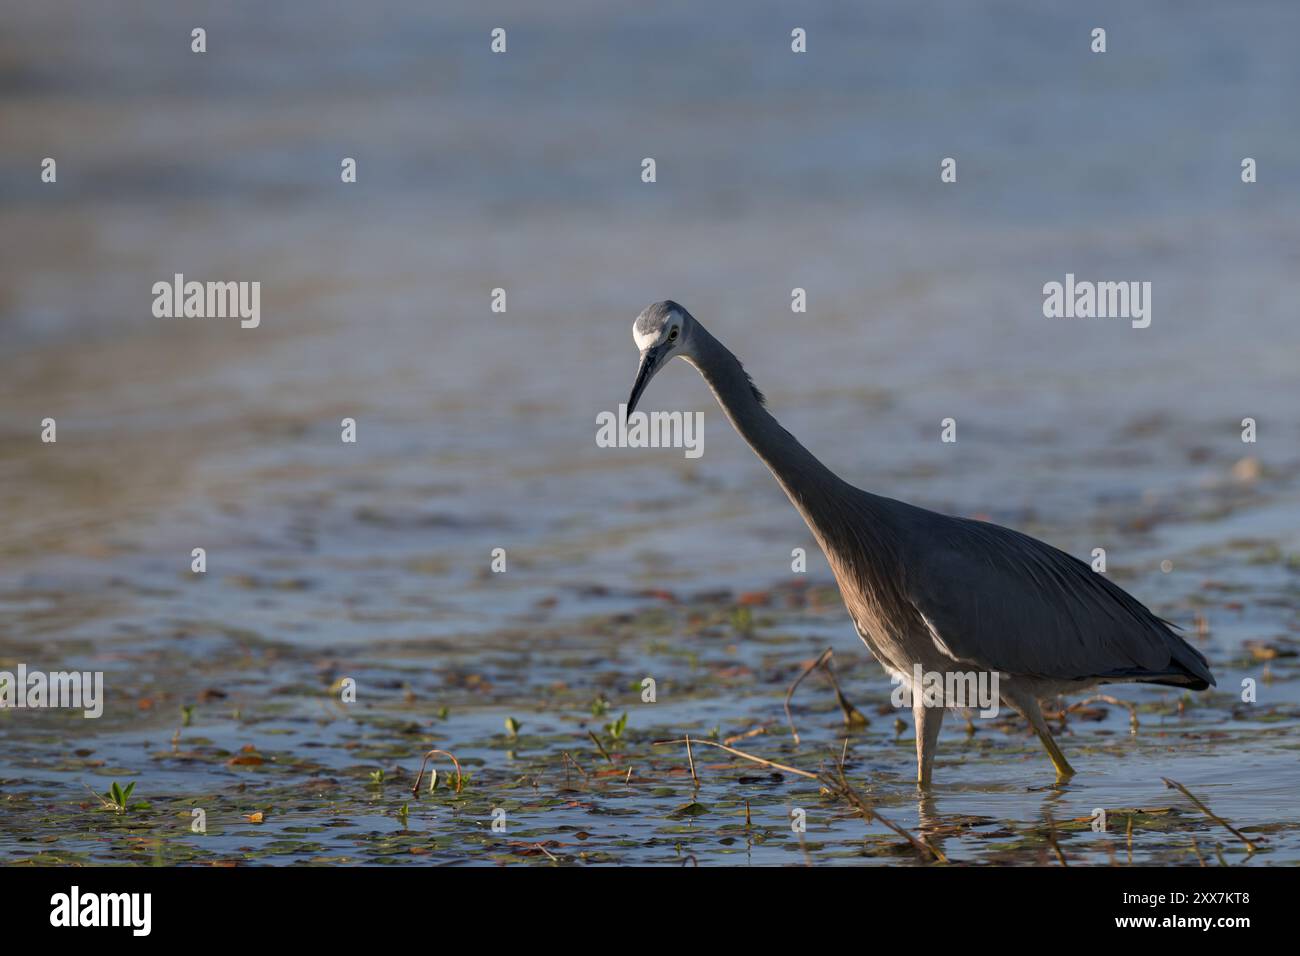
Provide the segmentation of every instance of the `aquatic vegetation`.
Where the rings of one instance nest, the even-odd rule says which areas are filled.
[[[320,720],[315,696],[307,688],[243,704],[239,716],[204,715],[205,736],[184,737],[179,745],[149,751],[160,793],[149,811],[132,809],[135,829],[62,841],[57,849],[28,842],[52,826],[85,831],[84,812],[58,786],[4,783],[8,815],[16,824],[5,846],[9,862],[379,863],[458,860],[556,865],[610,862],[863,862],[927,864],[982,861],[1084,864],[1140,862],[1234,863],[1240,854],[1214,840],[1214,821],[1170,808],[1109,809],[1106,831],[1093,830],[1088,784],[1032,791],[1042,769],[1024,729],[980,723],[974,740],[944,759],[962,765],[963,781],[918,804],[907,773],[911,735],[865,726],[849,735],[833,687],[801,693],[800,741],[781,731],[786,690],[818,651],[790,650],[758,629],[748,654],[749,674],[741,684],[705,652],[699,673],[685,665],[653,667],[677,706],[690,702],[725,705],[725,723],[655,719],[655,705],[631,704],[597,731],[587,726],[598,675],[556,691],[546,708],[515,725],[528,750],[503,759],[499,748],[502,703],[515,706],[544,683],[502,660],[456,692],[450,721],[419,715],[420,701],[435,686],[408,673],[417,700],[409,701],[399,682],[369,710]],[[1086,769],[1096,749],[1102,770],[1118,766],[1135,782],[1149,776],[1131,748],[1164,752],[1170,732],[1204,753],[1252,745],[1252,732],[1206,737],[1220,722],[1221,705],[1202,709],[1200,719],[1166,708],[1155,727],[1144,717],[1135,738],[1128,707],[1080,705],[1069,712],[1070,739]],[[71,771],[95,759],[136,762],[114,736],[132,737],[136,717],[71,757]],[[866,711],[887,706],[887,692],[865,662],[849,661],[845,672]],[[313,666],[311,655],[282,647],[275,682]],[[1270,832],[1270,852],[1295,855],[1300,835],[1283,825]],[[474,702],[485,682],[505,688],[507,670],[525,683]],[[195,806],[206,811],[207,833],[194,834],[187,823]],[[422,746],[434,729],[456,749]],[[791,830],[792,807],[804,811],[806,832]],[[605,692],[613,703],[632,686],[622,680]],[[642,707],[637,737],[629,736],[632,707]],[[1237,829],[1254,842],[1262,838],[1252,820]],[[386,788],[389,778],[401,779],[408,793]],[[251,728],[265,738],[255,747],[246,740]],[[132,841],[142,836],[153,842],[147,851]],[[129,806],[129,783],[118,805]],[[428,765],[441,758],[448,773]]]
[[[1035,741],[1015,714],[950,722],[942,762],[948,782],[921,798],[914,788],[911,714],[892,707],[890,683],[844,631],[842,612],[820,586],[777,583],[746,604],[724,590],[662,597],[585,590],[567,614],[530,628],[525,644],[509,627],[483,631],[470,649],[435,640],[368,641],[358,645],[281,642],[250,630],[192,621],[162,655],[146,641],[122,643],[108,666],[105,715],[94,723],[34,712],[16,733],[12,714],[0,714],[8,762],[0,780],[5,817],[0,853],[8,864],[401,864],[454,862],[559,865],[618,863],[944,866],[980,863],[1086,866],[1164,863],[1211,866],[1300,861],[1300,822],[1274,789],[1247,778],[1223,785],[1217,767],[1245,757],[1277,780],[1294,779],[1295,728],[1300,720],[1300,663],[1287,630],[1295,606],[1264,603],[1251,612],[1269,628],[1238,628],[1213,601],[1200,610],[1211,622],[1204,640],[1225,676],[1219,691],[1185,703],[1176,691],[1138,686],[1061,702],[1047,714],[1082,773],[1068,785],[1055,787]],[[118,779],[117,790],[86,800],[86,773]],[[736,607],[765,608],[743,636],[732,624]],[[356,681],[358,704],[345,704],[331,689],[344,674]],[[1244,703],[1234,686],[1243,676],[1259,680],[1260,702]],[[133,800],[134,782],[148,779],[149,804]],[[1188,784],[1171,805],[1164,777]],[[646,675],[656,682],[653,702],[641,696]]]
[[[136,782],[130,782],[126,787],[122,787],[118,782],[114,781],[107,792],[97,795],[105,808],[122,815],[129,809],[148,809],[148,804],[144,803],[128,804],[129,799],[136,786]]]
[[[605,725],[604,729],[614,742],[618,742],[622,740],[623,734],[627,726],[628,716],[627,712],[624,712],[621,717],[614,721]]]

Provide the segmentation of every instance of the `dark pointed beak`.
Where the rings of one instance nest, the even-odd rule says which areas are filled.
[[[627,405],[626,414],[630,415],[634,410],[643,391],[654,373],[658,358],[658,347],[652,347],[642,352],[640,365]]]

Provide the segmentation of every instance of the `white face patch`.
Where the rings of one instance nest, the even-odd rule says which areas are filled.
[[[639,333],[634,324],[633,333],[634,341],[638,350],[643,351],[655,343],[656,337],[652,335],[643,335]]]
[[[646,334],[644,335],[639,332],[634,323],[633,332],[634,341],[639,351],[643,351],[652,346],[657,340],[657,336]]]
[[[658,341],[658,335],[643,334],[639,332],[634,321],[633,330],[633,337],[638,350],[643,351],[652,346]],[[677,319],[676,314],[673,314],[671,322],[662,328],[670,329],[677,324]]]

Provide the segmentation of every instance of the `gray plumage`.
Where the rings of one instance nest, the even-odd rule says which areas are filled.
[[[909,681],[915,665],[934,673],[979,671],[998,674],[1000,698],[1025,716],[1047,749],[1062,779],[1074,773],[1050,736],[1038,703],[1039,698],[1114,681],[1148,682],[1200,690],[1215,683],[1204,657],[1136,599],[1081,561],[1032,537],[991,523],[944,515],[857,489],[836,476],[776,421],[739,361],[679,304],[668,300],[650,306],[637,318],[632,331],[643,358],[627,409],[630,414],[649,380],[671,357],[682,356],[701,372],[731,423],[763,461],[805,521],[826,556],[861,639],[885,669]],[[916,704],[918,783],[928,787],[943,709]]]

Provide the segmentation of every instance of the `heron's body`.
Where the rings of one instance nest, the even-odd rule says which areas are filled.
[[[1114,681],[1137,681],[1203,689],[1214,682],[1204,657],[1134,598],[1082,562],[1027,535],[989,523],[948,516],[859,490],[836,476],[776,421],[738,360],[679,305],[668,300],[646,308],[633,327],[643,366],[627,408],[630,413],[646,383],[668,358],[678,354],[699,369],[734,427],[770,470],[824,551],[859,635],[883,668],[910,683],[917,666],[928,674],[996,674],[1000,699],[1024,715],[1045,745],[1061,778],[1074,773],[1049,734],[1038,703],[1040,698]],[[918,783],[927,787],[944,707],[925,707],[916,693],[913,708],[917,731]]]

